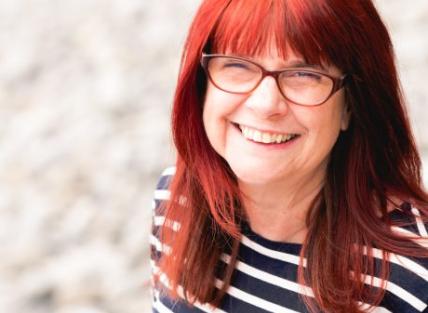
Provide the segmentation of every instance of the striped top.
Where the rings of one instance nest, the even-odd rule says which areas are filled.
[[[297,271],[301,244],[270,241],[253,232],[248,225],[244,225],[242,231],[242,237],[239,249],[239,253],[231,285],[228,289],[220,308],[214,310],[206,304],[196,303],[191,307],[183,300],[172,300],[155,288],[153,290],[152,312],[166,313],[215,312],[220,313],[231,312],[235,313],[270,312],[281,312],[285,313],[308,312],[300,296],[305,295],[313,297],[312,289],[297,283]],[[379,306],[370,311],[377,313],[412,313],[421,312],[428,313],[428,259],[420,259],[391,254],[390,263],[391,273],[387,282],[385,295]],[[161,203],[169,199],[168,185],[174,172],[174,168],[168,168],[162,175],[155,192],[153,216],[153,230],[150,239],[152,255],[151,262],[152,271],[160,276],[161,283],[168,288],[168,280],[159,270],[157,264],[162,252],[169,248],[164,246],[156,235],[165,220],[158,209]],[[424,239],[417,242],[428,248],[428,225],[421,223],[419,209],[408,207],[412,210],[414,225],[394,229],[400,232],[410,234],[416,234]],[[389,213],[393,220],[409,220],[408,215],[403,214],[402,210],[398,208]],[[374,249],[375,262],[380,262],[382,255],[382,250]],[[374,288],[381,288],[381,280],[373,276]],[[227,254],[223,254],[220,261],[226,263],[231,257]],[[178,230],[178,223],[173,223],[172,227]],[[370,276],[365,283],[370,284]],[[360,303],[364,306],[368,307],[368,303]],[[217,286],[222,282],[216,281]]]

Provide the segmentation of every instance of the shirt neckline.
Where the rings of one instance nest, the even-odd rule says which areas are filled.
[[[257,233],[253,231],[248,223],[244,221],[241,225],[241,231],[243,236],[245,236],[252,241],[266,248],[271,249],[277,251],[292,253],[297,254],[299,253],[302,247],[302,243],[297,243],[281,241],[276,241],[268,239]]]
[[[302,247],[302,243],[289,242],[285,241],[276,241],[268,239],[257,233],[252,230],[250,226],[246,221],[241,221],[241,231],[243,236],[245,236],[252,241],[266,248],[278,251],[296,254],[300,253]],[[391,219],[398,214],[403,213],[403,206],[408,204],[404,203],[399,206],[388,212],[388,214]]]

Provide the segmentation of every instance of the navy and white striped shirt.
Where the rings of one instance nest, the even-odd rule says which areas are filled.
[[[297,283],[297,271],[301,244],[270,241],[253,232],[248,225],[244,225],[235,272],[230,286],[220,308],[214,309],[208,305],[196,302],[192,308],[183,300],[173,300],[161,293],[155,287],[153,291],[153,312],[166,313],[214,312],[223,313],[228,312],[239,313],[266,312],[303,313],[308,311],[299,295],[313,296],[311,288]],[[389,261],[391,269],[390,276],[387,282],[385,295],[379,306],[370,311],[376,313],[414,313],[419,312],[428,313],[428,259],[414,258],[392,254]],[[162,175],[155,192],[153,218],[153,232],[150,238],[152,253],[151,265],[153,273],[160,275],[160,281],[167,286],[168,282],[166,277],[162,276],[156,264],[165,248],[156,235],[165,220],[158,209],[162,201],[167,201],[170,194],[168,188],[169,182],[174,172],[174,168],[168,168]],[[428,240],[427,225],[422,223],[419,217],[419,210],[412,208],[415,224],[408,227],[395,227],[395,230],[405,234],[416,234],[425,239],[417,241],[428,249]],[[397,208],[389,213],[392,219],[401,221],[410,219]],[[374,248],[374,255],[377,262],[381,261],[382,251]],[[374,277],[374,288],[380,288],[381,284],[380,279]],[[228,262],[230,256],[224,253],[221,258],[221,262]],[[176,223],[171,226],[177,230],[180,226]],[[366,283],[370,285],[370,277]],[[369,305],[362,303],[363,307]]]

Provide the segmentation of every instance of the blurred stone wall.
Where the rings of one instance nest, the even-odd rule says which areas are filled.
[[[0,3],[0,311],[18,313],[105,313],[133,313],[150,311],[148,262],[151,197],[157,177],[163,168],[173,162],[174,151],[171,145],[168,120],[181,50],[187,26],[199,0],[180,1],[114,0],[5,0]],[[428,114],[424,107],[428,102],[428,90],[425,85],[428,66],[428,3],[424,0],[405,1],[401,0],[377,0],[379,7],[392,33],[397,52],[403,84],[409,100],[409,107],[419,145],[424,151],[428,149]]]

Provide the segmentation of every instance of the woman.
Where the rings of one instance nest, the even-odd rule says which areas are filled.
[[[389,34],[370,0],[342,0],[204,0],[195,17],[185,46],[173,110],[172,129],[178,153],[176,168],[167,170],[160,180],[156,194],[152,247],[152,261],[154,277],[154,312],[428,312],[428,274],[427,195],[421,187],[420,162],[403,104]]]

